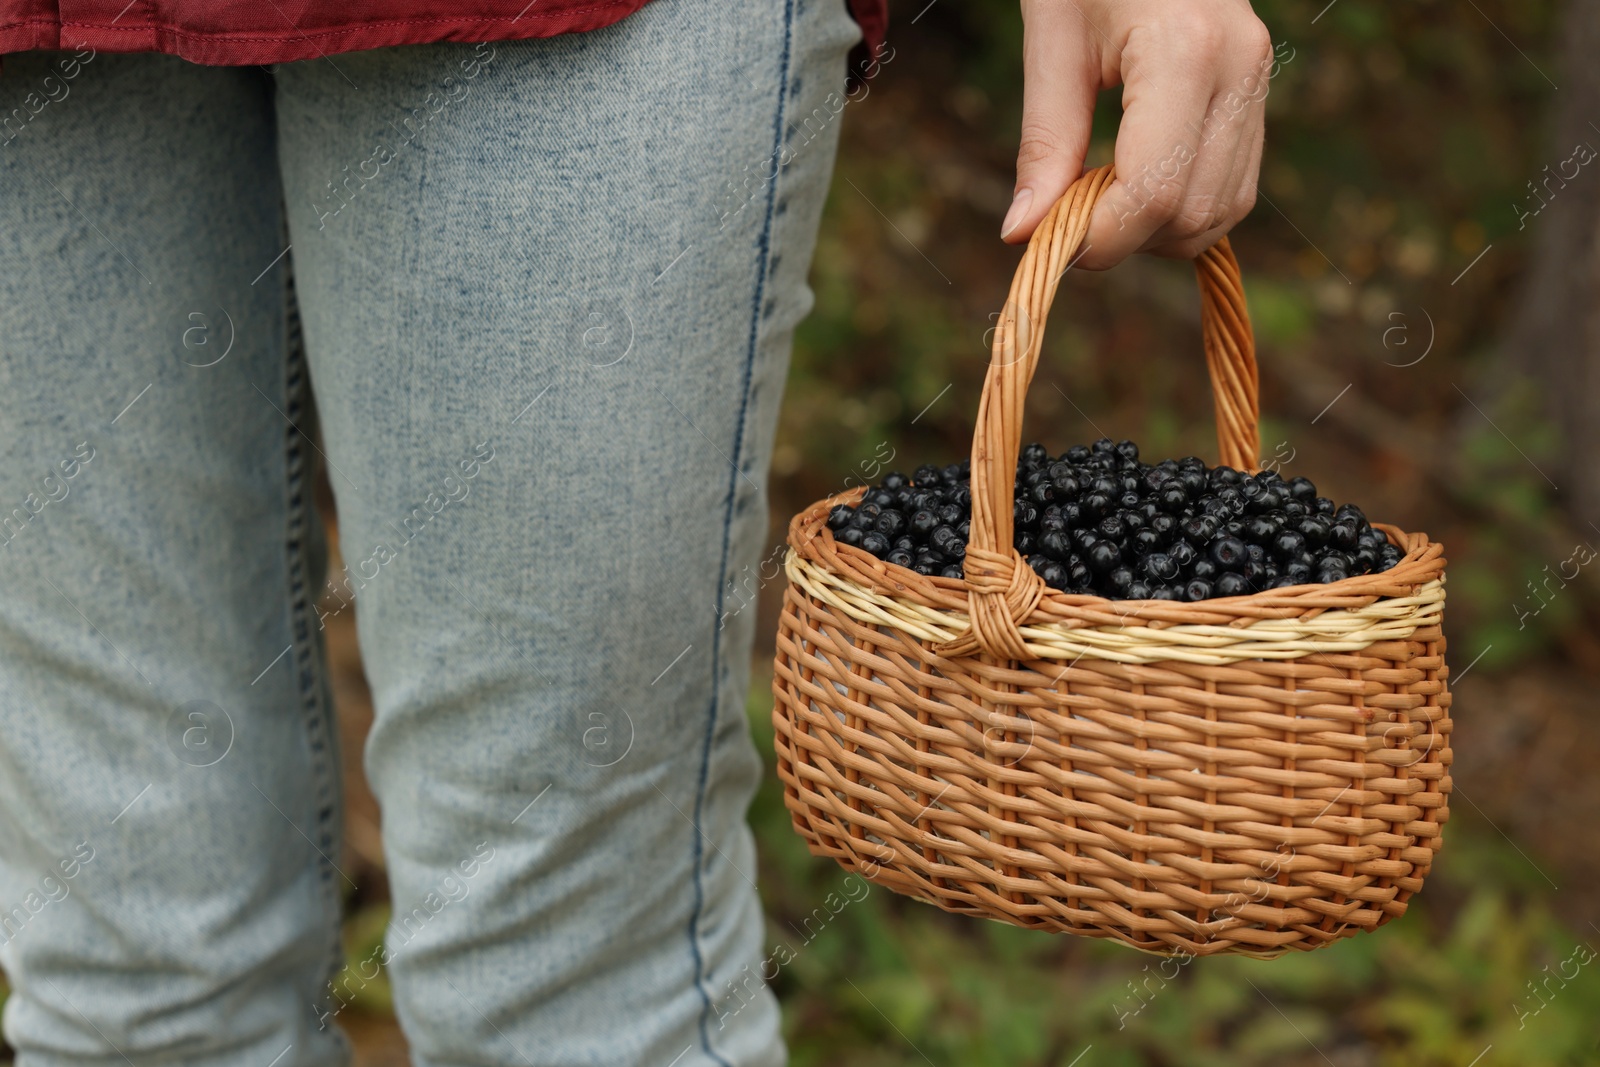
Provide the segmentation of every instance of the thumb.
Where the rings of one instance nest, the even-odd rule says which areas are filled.
[[[1024,99],[1014,198],[1001,227],[1001,240],[1015,244],[1028,240],[1037,225],[1072,182],[1080,176],[1089,141],[1096,96],[1101,84],[1096,32],[1076,3],[1026,3],[1022,3],[1025,29],[1023,45]]]

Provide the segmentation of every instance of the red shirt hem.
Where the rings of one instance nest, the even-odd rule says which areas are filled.
[[[79,50],[85,48],[108,53],[161,52],[204,65],[260,65],[308,59],[382,47],[450,41],[471,42],[527,39],[594,30],[613,24],[642,7],[648,0],[618,0],[579,8],[540,13],[530,11],[518,17],[420,17],[365,21],[353,25],[279,34],[215,31],[196,32],[157,23],[121,25],[39,19],[0,24],[0,55],[35,50]]]
[[[255,27],[230,31],[211,25],[198,28],[159,21],[122,20],[134,5],[129,3],[114,19],[48,18],[60,9],[58,4],[0,0],[0,16],[11,14],[12,20],[0,23],[0,55],[38,50],[76,50],[87,48],[106,53],[154,52],[171,54],[202,65],[260,65],[316,58],[373,48],[447,41],[470,42],[528,39],[594,30],[612,25],[641,8],[649,0],[603,0],[583,6],[539,10],[531,3],[518,15],[423,15],[377,19],[359,16],[348,24],[269,33]],[[863,44],[852,57],[852,71],[864,66],[886,34],[887,0],[849,0],[849,8],[863,31]],[[169,3],[167,14],[182,10]],[[109,15],[116,5],[101,5]]]

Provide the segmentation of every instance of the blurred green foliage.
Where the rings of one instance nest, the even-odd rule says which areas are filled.
[[[1600,931],[1572,932],[1552,917],[1541,898],[1549,887],[1541,875],[1491,828],[1454,817],[1437,870],[1402,920],[1317,951],[1266,961],[1224,957],[1176,963],[1096,940],[1056,936],[948,914],[874,886],[864,897],[851,875],[828,860],[813,859],[791,829],[776,774],[769,774],[753,811],[773,946],[788,945],[793,958],[773,983],[784,1004],[794,1067],[1073,1067],[1326,1067],[1465,1067],[1492,1045],[1484,1066],[1571,1067],[1600,1063],[1600,961],[1584,946],[1600,944]],[[771,753],[770,693],[754,689],[749,711],[761,748]],[[812,917],[830,892],[848,900],[825,926]]]

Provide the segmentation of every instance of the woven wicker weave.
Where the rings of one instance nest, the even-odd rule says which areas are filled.
[[[1396,567],[1377,574],[1204,602],[1117,601],[1050,590],[1011,548],[1013,483],[1024,404],[1056,285],[1083,238],[1094,203],[1113,177],[1109,166],[1080,179],[1040,225],[1017,270],[979,405],[972,457],[973,517],[963,580],[925,577],[834,541],[825,521],[831,505],[859,501],[863,487],[816,503],[792,520],[773,686],[778,767],[795,827],[812,848],[879,884],[949,910],[1044,929],[1111,938],[1154,953],[1274,955],[1319,947],[1400,916],[1430,868],[1448,814],[1450,707],[1442,632],[1444,556],[1426,536],[1379,526],[1405,554]],[[1225,241],[1198,259],[1204,343],[1215,400],[1222,463],[1253,470],[1258,453],[1256,366],[1236,261]]]

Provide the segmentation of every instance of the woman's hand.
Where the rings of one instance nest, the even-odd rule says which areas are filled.
[[[1105,270],[1137,250],[1190,259],[1216,242],[1253,207],[1263,142],[1264,103],[1273,56],[1270,36],[1245,0],[1020,0],[1024,19],[1024,105],[1015,197],[1001,229],[1003,241],[1023,242],[1083,168],[1097,92],[1122,83],[1124,112],[1113,151],[1117,180],[1097,205],[1078,266]]]

